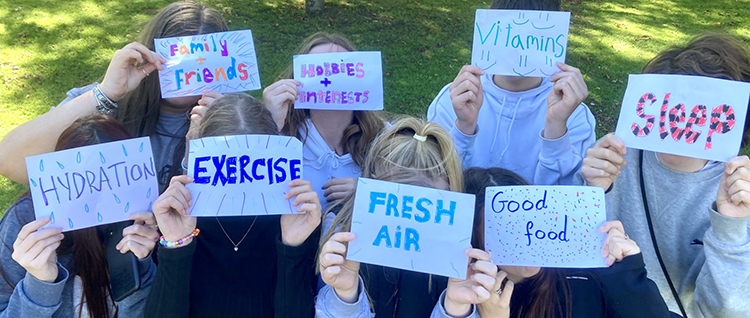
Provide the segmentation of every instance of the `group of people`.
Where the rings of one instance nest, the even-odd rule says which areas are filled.
[[[228,31],[229,27],[218,11],[190,1],[173,3],[162,9],[145,27],[138,42],[131,43],[114,53],[102,82],[68,91],[68,98],[52,110],[13,129],[0,143],[0,174],[22,184],[28,184],[24,157],[60,150],[144,136],[150,137],[161,193],[150,211],[135,212],[116,249],[136,255],[141,288],[119,301],[113,300],[103,239],[111,229],[109,225],[62,233],[60,228],[46,227],[50,218],[36,219],[29,193],[15,201],[0,221],[0,317],[530,317],[750,317],[750,303],[745,296],[750,290],[750,159],[741,155],[725,163],[627,148],[613,133],[596,140],[594,115],[583,102],[589,93],[579,68],[559,63],[560,72],[548,78],[485,74],[479,67],[467,65],[437,95],[427,111],[427,121],[406,116],[389,121],[378,111],[294,109],[299,83],[293,79],[291,67],[263,91],[262,102],[248,95],[208,92],[199,97],[161,98],[158,75],[164,60],[154,52],[153,39]],[[477,195],[471,249],[466,249],[467,279],[461,280],[347,260],[347,245],[356,235],[349,232],[358,177],[368,178]],[[565,269],[495,265],[484,247],[484,193],[487,186],[527,185],[591,185],[606,189],[607,221],[599,230],[608,234],[601,254],[609,267],[600,269]],[[184,173],[189,139],[244,134],[287,135],[303,141],[304,177],[290,182],[286,196],[303,213],[279,216],[191,217],[191,194],[185,186],[194,181]],[[702,34],[683,45],[669,47],[646,64],[642,73],[696,75],[750,83],[750,54],[745,44],[726,34]],[[305,39],[295,55],[357,51],[354,45],[341,35],[319,32]],[[560,11],[560,0],[494,0],[490,8]],[[108,102],[116,103],[115,112],[101,105]]]

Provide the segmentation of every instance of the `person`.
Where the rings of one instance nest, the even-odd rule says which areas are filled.
[[[294,102],[297,98],[299,82],[293,79],[293,70],[291,64],[280,76],[278,81],[263,90],[263,101],[266,108],[270,111],[282,134],[294,136],[303,141],[304,165],[305,176],[312,184],[320,198],[326,198],[321,202],[325,212],[329,203],[343,198],[353,192],[361,172],[360,168],[364,163],[370,144],[386,125],[379,111],[370,111],[299,109],[294,109]],[[297,50],[297,54],[313,54],[357,51],[356,47],[348,40],[341,35],[322,32],[317,32],[306,38]]]
[[[649,151],[629,149],[612,133],[601,138],[592,149],[588,150],[580,172],[577,176],[578,182],[607,189],[606,199],[608,219],[619,219],[628,230],[631,238],[642,243],[642,248],[650,279],[655,281],[671,310],[688,317],[750,317],[750,303],[745,296],[750,292],[750,239],[747,219],[750,214],[750,173],[750,161],[747,156],[737,156],[724,163]],[[729,35],[710,33],[697,36],[684,45],[674,46],[658,54],[643,68],[643,73],[703,76],[737,81],[750,82],[750,54],[745,44]],[[746,119],[743,135],[747,142],[748,123]],[[749,105],[734,105],[744,108]]]
[[[604,269],[565,269],[515,266],[499,266],[496,282],[490,299],[478,305],[479,312],[483,318],[502,317],[528,318],[535,317],[558,317],[562,318],[611,317],[669,317],[670,313],[655,283],[648,279],[642,255],[636,242],[628,238],[621,223],[617,221],[611,221],[601,225],[600,232],[608,233],[601,255],[607,258],[606,264],[611,267]],[[484,248],[484,219],[485,188],[495,186],[507,186],[530,185],[524,178],[511,171],[500,168],[475,168],[464,170],[465,192],[476,196],[476,202],[472,243],[475,248]]]
[[[18,183],[29,185],[25,164],[25,157],[52,151],[59,134],[75,120],[98,111],[111,114],[124,125],[131,136],[150,136],[161,192],[165,189],[170,177],[181,172],[180,161],[184,153],[184,137],[189,126],[188,113],[200,97],[161,98],[159,79],[153,71],[163,69],[162,64],[166,61],[153,51],[154,39],[227,31],[228,27],[218,11],[190,1],[181,1],[170,4],[158,12],[144,28],[139,41],[128,44],[114,54],[101,84],[96,83],[82,88],[71,90],[68,97],[62,104],[48,112],[21,125],[9,132],[0,142],[0,173]]]
[[[468,266],[467,280],[452,279],[416,272],[360,263],[346,259],[346,244],[354,239],[354,234],[349,232],[355,195],[351,194],[331,208],[338,212],[333,223],[321,243],[318,266],[321,277],[326,284],[319,292],[316,302],[316,317],[423,317],[478,316],[474,304],[490,298],[490,289],[494,284],[496,268],[491,262],[489,253],[476,249],[466,249],[467,263],[471,259],[477,260]],[[362,176],[381,180],[454,191],[460,191],[462,187],[461,164],[449,135],[442,127],[413,118],[406,118],[396,122],[392,127],[384,131],[374,142],[363,168]]]
[[[464,167],[500,167],[512,170],[537,185],[571,184],[576,171],[580,168],[584,153],[596,140],[594,116],[583,102],[588,95],[588,90],[579,69],[559,62],[560,71],[551,77],[524,77],[487,74],[477,66],[469,65],[462,67],[454,81],[444,87],[430,105],[427,114],[428,120],[435,122],[449,130],[461,157]],[[494,0],[491,9],[541,10],[560,11],[560,0]]]
[[[141,284],[139,289],[116,304],[110,295],[111,290],[105,246],[102,239],[110,230],[111,225],[104,225],[62,233],[62,229],[54,226],[42,228],[50,223],[50,217],[36,219],[31,197],[28,192],[10,206],[0,221],[0,239],[3,245],[0,250],[0,317],[26,318],[59,317],[136,317],[141,315],[156,269],[150,255],[158,237],[153,214],[149,212],[137,212],[128,217],[136,222],[122,230],[123,238],[116,246],[121,253],[132,253],[138,257],[137,265]],[[97,114],[80,118],[60,134],[55,151],[127,139],[131,136],[120,123],[110,116]]]
[[[185,186],[193,181],[188,175],[174,176],[169,187],[154,203],[153,210],[163,237],[158,253],[158,269],[146,306],[145,317],[312,317],[314,313],[314,293],[317,280],[314,270],[314,261],[320,236],[321,209],[317,195],[308,181],[298,179],[289,183],[290,190],[286,194],[287,199],[294,198],[293,205],[299,207],[298,211],[306,213],[278,216],[200,217],[190,216],[191,195]],[[279,135],[270,113],[257,99],[245,94],[227,94],[214,101],[201,117],[192,116],[197,127],[191,127],[197,138],[216,136],[251,134]]]

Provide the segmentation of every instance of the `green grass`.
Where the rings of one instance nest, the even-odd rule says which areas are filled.
[[[488,8],[491,1],[445,0],[327,0],[325,13],[320,17],[307,17],[304,12],[304,1],[244,0],[204,1],[223,12],[232,29],[252,28],[258,53],[262,84],[269,85],[290,62],[293,51],[303,38],[319,30],[335,31],[346,35],[362,50],[381,50],[384,58],[386,108],[391,112],[422,115],[433,98],[442,87],[453,79],[460,68],[470,61],[474,11],[478,8]],[[13,1],[0,0],[0,65],[0,136],[27,120],[45,112],[64,98],[68,89],[90,83],[102,76],[114,51],[136,38],[142,26],[155,12],[170,1]],[[641,1],[619,0],[563,0],[564,9],[573,12],[568,63],[581,68],[590,91],[588,102],[598,121],[597,133],[601,135],[613,130],[628,73],[637,73],[650,58],[671,44],[681,43],[702,31],[719,31],[732,34],[750,43],[750,0],[659,0]],[[4,210],[26,188],[0,177],[0,210]]]

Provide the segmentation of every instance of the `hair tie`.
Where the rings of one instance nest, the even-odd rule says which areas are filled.
[[[413,138],[419,141],[424,142],[428,139],[426,138],[428,137],[420,135],[416,133],[413,136]]]

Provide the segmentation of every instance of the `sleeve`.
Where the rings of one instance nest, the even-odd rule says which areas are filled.
[[[606,317],[639,317],[643,318],[654,317],[669,317],[670,313],[655,283],[648,278],[642,254],[638,253],[625,258],[608,268],[595,270],[598,274],[605,300]]]
[[[457,117],[453,109],[453,105],[450,96],[449,88],[450,83],[443,88],[432,102],[428,109],[427,116],[428,121],[436,123],[445,128],[450,134],[465,168],[467,163],[471,163],[473,156],[473,148],[479,128],[478,124],[475,132],[471,135],[465,134],[458,129],[455,124]]]
[[[376,315],[370,311],[368,298],[364,290],[364,284],[360,276],[359,279],[359,294],[356,303],[346,303],[337,296],[334,290],[331,286],[327,285],[322,288],[316,298],[315,309],[315,318],[337,318],[341,317],[352,318],[372,318]]]
[[[171,317],[188,317],[190,310],[190,280],[194,253],[196,248],[197,242],[194,241],[186,246],[172,249],[159,246],[158,255],[158,264],[151,288],[145,304],[144,317],[152,317],[156,318]]]
[[[118,303],[119,316],[124,317],[140,317],[144,311],[146,304],[146,299],[149,295],[156,271],[156,266],[153,261],[152,257],[149,256],[139,261],[138,265],[141,284],[140,288],[135,292]]]
[[[694,300],[705,317],[723,317],[727,318],[740,317],[750,317],[750,301],[747,297],[750,292],[750,238],[748,224],[748,218],[731,218],[719,214],[715,202],[709,210],[711,226],[704,236],[704,247],[705,261],[697,279]]]
[[[596,141],[595,128],[595,119],[588,108],[585,104],[581,104],[577,109],[570,117],[567,122],[568,131],[559,138],[553,140],[543,138],[544,130],[540,131],[541,147],[538,163],[533,180],[534,184],[547,185],[568,185],[573,184],[575,173],[580,170],[587,149],[593,145]]]
[[[315,304],[314,299],[317,288],[317,277],[315,273],[315,260],[318,244],[320,240],[320,226],[307,239],[302,245],[295,247],[288,246],[282,243],[279,236],[277,236],[276,243],[278,257],[277,266],[277,280],[274,301],[275,317],[289,317],[293,318],[302,317],[313,317]]]
[[[435,306],[431,314],[430,318],[453,318],[453,316],[448,315],[444,307],[444,303],[446,295],[446,290],[443,290],[438,301]],[[465,318],[480,318],[476,305],[472,305],[471,313]]]

